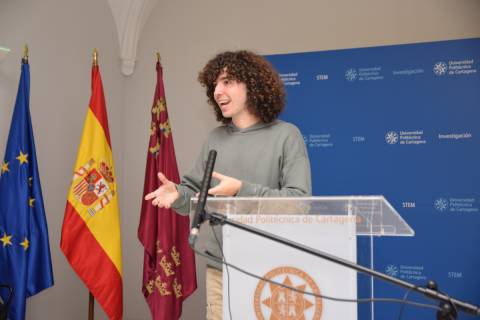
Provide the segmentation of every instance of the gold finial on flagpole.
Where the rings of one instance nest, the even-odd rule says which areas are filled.
[[[160,63],[161,57],[159,52],[156,53],[157,61],[159,63]]]
[[[24,53],[23,58],[22,60],[26,63],[28,63],[28,59],[29,55],[28,45],[26,44],[25,43],[24,49]]]
[[[93,51],[93,66],[97,66],[98,64],[98,52],[96,48]]]

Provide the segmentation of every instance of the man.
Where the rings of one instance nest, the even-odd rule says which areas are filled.
[[[310,164],[302,136],[296,126],[276,119],[285,105],[285,93],[282,81],[270,63],[260,56],[248,51],[223,52],[208,62],[199,75],[198,80],[206,89],[209,104],[213,106],[217,119],[224,124],[210,133],[192,170],[184,176],[181,183],[177,185],[168,180],[161,172],[157,174],[163,185],[145,197],[146,201],[153,199],[152,204],[160,207],[173,208],[181,214],[188,214],[190,199],[199,191],[209,151],[213,149],[217,150],[217,156],[210,195],[247,197],[304,196],[311,196]],[[207,319],[222,319],[222,279],[221,266],[213,262],[207,268]],[[221,257],[221,247],[216,241],[214,231],[221,238],[221,228],[216,226],[209,231],[206,247],[211,255]]]

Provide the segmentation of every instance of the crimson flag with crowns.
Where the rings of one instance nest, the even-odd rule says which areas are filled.
[[[173,141],[172,133],[168,116],[163,81],[163,71],[159,60],[156,65],[157,79],[153,104],[151,111],[150,139],[148,148],[142,207],[138,232],[138,237],[144,248],[144,261],[142,290],[152,314],[154,320],[179,319],[182,311],[182,302],[197,289],[196,279],[195,256],[188,244],[189,226],[189,217],[177,214],[173,209],[159,208],[152,205],[151,201],[144,200],[145,195],[157,189],[161,185],[156,173],[161,172],[170,180],[175,183],[180,182]]]

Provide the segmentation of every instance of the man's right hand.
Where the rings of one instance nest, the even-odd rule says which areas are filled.
[[[159,188],[145,196],[145,200],[149,200],[153,199],[152,205],[157,206],[160,208],[165,208],[169,209],[173,203],[179,196],[179,194],[174,183],[167,179],[163,173],[159,172],[158,177],[162,184]]]

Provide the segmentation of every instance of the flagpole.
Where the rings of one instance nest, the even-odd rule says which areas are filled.
[[[23,59],[22,57],[23,62],[28,64],[28,55],[29,53],[28,46],[29,45],[25,44],[24,49],[24,54]]]
[[[94,299],[93,295],[89,290],[89,294],[88,313],[88,320],[94,320]],[[93,51],[93,66],[97,66],[98,64],[98,52],[96,48]]]
[[[95,48],[93,52],[93,66],[97,66],[98,64],[98,52],[96,48]]]
[[[91,292],[89,292],[89,296],[88,313],[88,320],[93,320],[94,318],[94,298]]]

